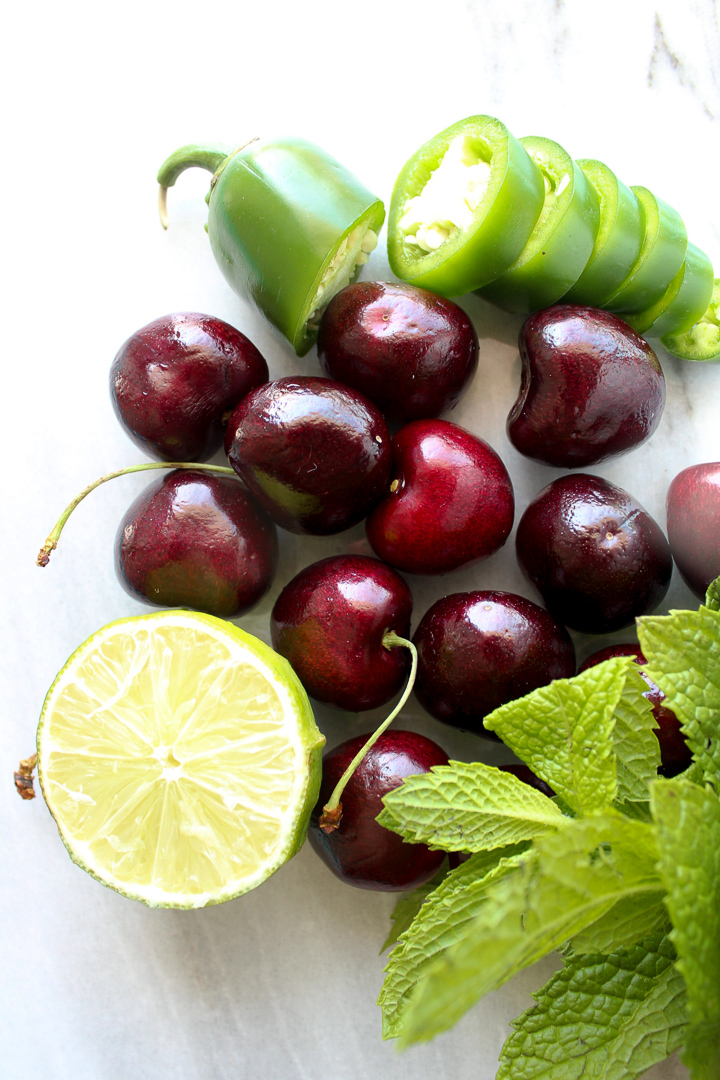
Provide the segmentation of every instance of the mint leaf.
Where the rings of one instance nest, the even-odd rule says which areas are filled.
[[[709,584],[706,594],[705,605],[708,609],[716,611],[720,610],[720,576]]]
[[[630,948],[603,955],[573,957],[534,997],[538,1004],[512,1022],[513,1031],[502,1049],[497,1080],[610,1080],[634,1080],[650,1067],[666,1058],[682,1044],[686,1022],[684,981],[673,965],[674,951],[666,936],[657,934]]]
[[[615,710],[614,745],[617,761],[618,799],[632,801],[647,801],[649,797],[648,786],[657,776],[657,770],[660,765],[660,746],[654,730],[656,726],[651,704],[644,694],[648,689],[634,661],[629,667],[624,688]]]
[[[608,913],[579,934],[571,941],[574,954],[608,953],[621,948],[627,948],[639,940],[658,931],[667,932],[670,928],[670,920],[664,903],[665,893],[664,888],[655,893],[643,893],[639,896],[631,896],[623,898],[614,905]]]
[[[415,888],[398,900],[391,914],[391,928],[380,950],[381,953],[396,944],[401,934],[408,930],[428,896],[437,888],[448,872],[447,860],[435,876],[428,882]]]
[[[402,934],[390,955],[385,970],[386,976],[378,1001],[383,1013],[383,1038],[399,1035],[410,994],[417,982],[446,948],[460,941],[485,900],[489,886],[517,868],[524,849],[514,848],[506,851],[477,854],[451,872],[422,905],[412,926]]]
[[[620,899],[644,894],[654,899],[662,885],[654,868],[658,858],[653,827],[612,814],[570,821],[561,831],[538,838],[515,871],[489,886],[486,899],[458,944],[452,945],[434,962],[411,996],[401,1034],[403,1044],[427,1039],[451,1027],[484,993],[497,988],[519,971],[543,957],[607,914]]]
[[[560,827],[568,820],[550,799],[511,774],[481,763],[450,762],[449,766],[436,766],[430,772],[407,777],[401,786],[388,793],[383,799],[384,807],[377,819],[381,825],[398,833],[410,843],[424,843],[434,848],[457,851],[474,851],[489,850],[529,840]]]
[[[613,736],[616,709],[624,692],[629,671],[634,662],[631,657],[618,657],[596,666],[571,679],[557,680],[497,709],[484,720],[485,727],[498,733],[505,743],[564,799],[571,808],[582,814],[602,810],[612,803],[618,792]]]
[[[656,821],[660,859],[660,873],[667,890],[666,902],[673,924],[671,938],[678,954],[678,966],[687,986],[690,1027],[687,1034],[684,1060],[697,1080],[716,1080],[720,1075],[720,800],[714,791],[682,780],[656,781],[651,788],[651,804]]]
[[[720,612],[701,607],[698,611],[672,611],[669,616],[644,617],[638,620],[638,632],[643,652],[647,660],[646,672],[667,696],[666,705],[677,715],[694,756],[702,768],[706,781],[720,783]]]

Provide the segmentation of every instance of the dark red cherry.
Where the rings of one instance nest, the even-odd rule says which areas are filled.
[[[385,496],[369,516],[366,527],[370,544],[380,558],[402,571],[415,574],[438,574],[448,572],[490,556],[504,544],[511,531],[514,515],[514,499],[511,481],[501,459],[487,443],[459,426],[444,420],[419,420],[404,426],[394,437],[392,443],[393,461],[392,480]]]
[[[319,825],[320,814],[342,775],[368,738],[367,734],[351,739],[327,753],[323,760],[323,774],[319,797],[310,819],[308,837],[312,847],[338,878],[360,888],[386,891],[401,891],[413,889],[431,879],[440,868],[446,852],[430,850],[426,845],[407,843],[397,834],[379,825],[376,819],[383,807],[382,797],[400,785],[407,776],[429,772],[433,766],[448,764],[448,757],[438,745],[426,737],[409,731],[391,730],[382,734],[353,774],[342,795],[342,816],[338,828],[327,834]]]
[[[296,376],[280,379],[253,390],[239,403],[228,423],[224,445],[231,464],[276,523],[292,532],[322,535],[340,532],[361,521],[386,490],[391,460],[390,437],[386,423],[377,407],[360,393],[328,379]]]
[[[614,314],[586,307],[560,304],[529,316],[518,335],[523,367],[519,395],[508,417],[507,430],[510,441],[521,453],[550,465],[569,468],[584,467],[627,452],[650,437],[660,421],[665,403],[665,381],[658,359],[646,341]]]
[[[386,646],[382,640],[391,631],[403,638],[409,636],[412,601],[410,590],[399,574],[379,561],[365,556],[339,555],[313,564],[296,575],[279,595],[271,615],[272,645],[292,666],[309,694],[317,700],[351,711],[371,709],[386,703],[400,690],[408,672],[410,658],[407,648]]]
[[[540,492],[521,517],[516,536],[516,552],[521,569],[537,589],[548,609],[560,621],[573,629],[589,633],[608,633],[631,624],[636,617],[650,612],[660,604],[668,589],[672,570],[670,548],[658,524],[631,495],[608,481],[588,474],[573,474],[556,479]]]
[[[187,469],[172,471],[150,485],[134,501],[123,518],[116,537],[115,554],[118,577],[128,592],[136,598],[164,607],[191,607],[220,617],[234,617],[250,609],[262,598],[273,580],[278,556],[277,529],[236,478]]]
[[[720,575],[720,461],[690,466],[678,474],[671,483],[667,496],[667,517],[668,537],[674,559],[685,582],[696,595],[704,600],[708,585]]]
[[[321,322],[318,340],[318,355],[322,368],[330,377],[355,388],[372,400],[389,420],[404,423],[417,419],[436,417],[456,404],[476,369],[478,358],[478,339],[471,320],[457,305],[426,290],[405,284],[364,281],[350,285],[335,296],[326,309]]]
[[[418,672],[415,691],[421,703],[433,717],[446,723],[490,737],[495,737],[483,727],[482,720],[494,709],[558,678],[571,677],[575,672],[575,650],[569,634],[548,612],[521,596],[500,591],[477,591],[448,595],[432,605],[420,622],[413,639],[418,651]]]
[[[131,438],[144,451],[159,460],[201,462],[212,456],[222,445],[227,416],[244,394],[269,379],[266,361],[250,340],[223,320],[196,313],[178,313],[159,318],[131,335],[116,355],[110,373],[111,396],[116,415]]]
[[[534,773],[528,766],[523,763],[514,763],[498,766],[503,771],[511,773],[518,779],[550,798],[554,797],[556,793],[548,784]]]
[[[652,705],[653,714],[657,725],[655,732],[660,745],[661,764],[657,772],[666,777],[673,777],[688,768],[692,762],[692,755],[675,713],[663,704],[666,699],[665,695],[649,677],[645,671],[641,671],[641,675],[648,688],[644,695]],[[578,669],[578,673],[617,656],[632,656],[638,665],[646,665],[646,659],[639,645],[631,644],[616,644],[599,650],[588,657]]]

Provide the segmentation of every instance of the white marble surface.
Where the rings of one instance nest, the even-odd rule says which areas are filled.
[[[37,549],[68,499],[96,475],[139,459],[113,417],[107,390],[108,365],[122,340],[150,319],[173,310],[201,310],[226,318],[248,334],[265,353],[273,376],[318,369],[314,352],[300,364],[251,309],[232,294],[215,267],[204,232],[206,175],[188,173],[170,195],[171,229],[165,235],[157,223],[154,174],[165,155],[188,140],[240,142],[257,133],[299,134],[326,147],[387,201],[398,167],[427,137],[465,115],[482,111],[500,116],[517,135],[542,134],[558,140],[575,156],[599,157],[629,183],[646,185],[681,211],[692,239],[720,265],[720,220],[717,193],[720,99],[718,8],[711,0],[606,0],[504,0],[281,4],[128,2],[118,6],[39,3],[14,7],[5,24],[3,218],[5,281],[2,418],[5,444],[2,580],[4,607],[0,661],[3,667],[0,922],[0,1073],[30,1080],[367,1080],[491,1080],[508,1024],[554,967],[549,960],[483,1001],[453,1032],[403,1055],[381,1041],[376,996],[382,980],[380,949],[394,898],[356,891],[336,882],[308,848],[257,892],[217,908],[189,913],[151,911],[100,886],[70,862],[43,802],[21,803],[12,790],[11,771],[31,750],[43,694],[75,645],[109,620],[145,610],[120,590],[112,567],[112,541],[120,515],[145,482],[136,476],[104,487],[82,505],[45,573],[32,564]],[[630,489],[664,525],[664,495],[672,475],[690,463],[720,458],[720,366],[685,365],[660,353],[669,388],[662,425],[647,446],[596,471]],[[518,383],[517,320],[466,297],[482,343],[477,380],[452,418],[487,438],[504,457],[514,481],[519,512],[555,472],[520,458],[507,443],[503,424]],[[363,529],[314,542],[283,534],[280,570],[271,595],[241,625],[267,639],[269,611],[278,591],[303,564],[330,553],[364,549]],[[417,618],[442,593],[490,584],[527,593],[509,545],[484,566],[439,580],[413,581]],[[497,761],[499,750],[473,737],[444,729],[411,705],[402,722],[436,737],[455,756]],[[369,727],[373,720],[318,712],[331,744]],[[674,1059],[647,1074],[655,1080],[677,1080],[687,1071]],[[686,607],[692,597],[676,577],[666,603]],[[364,276],[388,276],[382,244]]]

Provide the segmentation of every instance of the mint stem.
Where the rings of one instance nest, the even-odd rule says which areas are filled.
[[[383,647],[390,649],[402,645],[411,651],[411,671],[402,696],[390,714],[369,738],[353,759],[338,782],[330,798],[323,808],[323,812],[319,821],[320,828],[328,834],[338,828],[342,815],[341,796],[347,784],[357,768],[375,743],[388,727],[404,706],[412,691],[416,677],[418,661],[417,650],[412,642],[399,636],[393,631],[388,631],[382,638]]]

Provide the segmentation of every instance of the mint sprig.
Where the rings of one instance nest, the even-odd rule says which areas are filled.
[[[651,801],[656,822],[660,857],[659,869],[667,890],[666,904],[673,922],[671,937],[678,954],[678,967],[685,979],[688,991],[688,1015],[690,1022],[684,1059],[689,1066],[694,1080],[716,1080],[720,1075],[720,799],[715,791],[680,780],[655,782],[651,789]]]
[[[685,985],[674,965],[674,951],[666,936],[658,933],[629,948],[607,954],[573,957],[533,996],[538,1003],[511,1024],[515,1030],[503,1046],[497,1080],[575,1080],[580,1076],[617,1080],[634,1080],[650,1067],[663,1060],[682,1045],[685,1031]]]
[[[389,793],[384,800],[384,808],[377,819],[380,824],[396,832],[411,843],[423,843],[442,850],[473,852],[495,849],[529,840],[560,827],[569,820],[547,796],[523,783],[511,774],[478,762],[468,763],[452,762],[447,766],[436,766],[430,772],[408,777],[401,787]]]
[[[668,616],[648,617],[638,620],[638,634],[647,663],[647,673],[666,695],[665,705],[676,713],[695,759],[702,769],[706,780],[720,785],[720,613],[702,605],[698,611],[674,611]]]
[[[461,941],[486,900],[489,888],[514,871],[521,862],[523,848],[509,848],[498,852],[486,852],[475,855],[450,873],[423,903],[412,926],[402,934],[388,961],[385,980],[378,1000],[383,1012],[383,1038],[396,1037],[402,1030],[412,991],[438,958],[457,942]]]
[[[618,793],[617,769],[613,740],[617,708],[623,695],[633,661],[631,657],[619,657],[592,668],[574,678],[557,680],[495,710],[484,721],[485,727],[496,732],[509,747],[556,791],[567,804],[578,813],[602,811],[611,805]]]
[[[517,869],[489,888],[486,901],[458,943],[446,950],[422,979],[409,1004],[400,1037],[402,1044],[425,1040],[451,1027],[484,994],[501,986],[517,972],[541,959],[610,911],[622,898],[656,893],[662,887],[655,868],[658,856],[653,827],[612,814],[568,822],[564,830],[536,839],[531,853],[523,857]]]
[[[645,686],[631,657],[609,661],[572,679],[558,681],[496,711],[486,721],[523,760],[558,792],[552,813],[540,793],[517,792],[517,783],[496,780],[497,771],[476,763],[451,766],[405,784],[389,796],[381,821],[408,838],[438,845],[486,847],[523,836],[523,845],[510,856],[507,846],[475,854],[418,904],[414,921],[400,935],[390,956],[382,996],[385,1036],[399,1036],[402,1044],[425,1040],[453,1025],[481,996],[555,948],[563,948],[564,967],[537,996],[537,1006],[519,1017],[504,1050],[499,1078],[570,1080],[580,1076],[602,1080],[633,1080],[682,1044],[693,1080],[720,1080],[720,796],[720,642],[720,580],[699,609],[638,621],[648,674],[667,695],[666,704],[679,715],[696,760],[683,777],[669,782],[656,780],[659,752]]]

